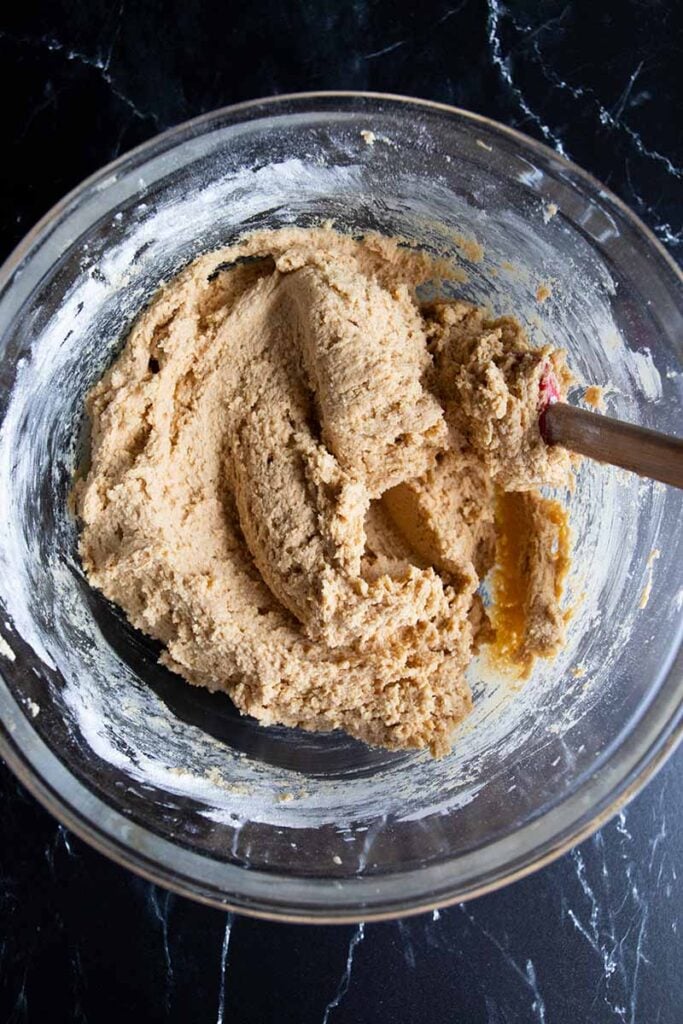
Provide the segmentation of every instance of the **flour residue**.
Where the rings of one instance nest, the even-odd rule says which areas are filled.
[[[634,383],[642,392],[645,397],[652,401],[659,399],[662,395],[662,382],[660,373],[654,363],[651,352],[647,347],[642,349],[628,352],[626,358],[626,365],[629,373]]]
[[[13,650],[2,636],[0,636],[0,656],[12,662],[16,661],[16,656]]]

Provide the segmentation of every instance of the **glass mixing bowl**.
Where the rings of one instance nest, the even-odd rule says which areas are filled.
[[[332,219],[341,230],[379,230],[449,255],[465,272],[461,295],[519,315],[537,341],[549,338],[567,347],[577,378],[604,385],[611,414],[671,432],[681,428],[682,278],[661,245],[624,205],[585,173],[539,143],[480,117],[437,104],[380,95],[318,94],[257,101],[206,115],[150,141],[87,180],[48,214],[5,263],[1,279],[0,458],[0,682],[1,753],[22,781],[66,825],[112,858],[161,884],[203,901],[277,919],[351,921],[403,914],[471,897],[518,877],[556,856],[611,816],[657,768],[681,735],[682,494],[585,461],[568,501],[575,531],[569,602],[574,608],[567,647],[554,662],[543,662],[519,690],[479,661],[470,670],[476,705],[447,758],[372,750],[339,734],[315,735],[260,725],[237,714],[226,696],[196,690],[157,664],[157,645],[129,627],[121,613],[87,585],[76,557],[77,528],[67,508],[72,473],[84,449],[83,398],[121,345],[132,320],[159,284],[194,257],[251,229]],[[541,305],[536,296],[542,283],[553,292]]]

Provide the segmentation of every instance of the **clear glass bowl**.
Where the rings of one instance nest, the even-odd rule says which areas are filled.
[[[185,895],[254,914],[298,920],[366,920],[421,910],[477,895],[538,867],[596,828],[641,786],[670,751],[681,733],[682,494],[610,469],[584,463],[569,501],[576,538],[570,592],[574,611],[567,648],[554,662],[541,664],[520,692],[478,662],[470,672],[477,705],[446,759],[371,750],[339,734],[313,735],[260,725],[237,714],[227,697],[192,689],[157,664],[157,648],[86,584],[75,556],[76,528],[67,508],[71,476],[83,449],[83,397],[121,344],[134,317],[160,283],[196,255],[253,228],[333,219],[341,229],[380,230],[449,254],[467,273],[462,295],[519,315],[537,340],[549,337],[566,346],[578,377],[605,385],[611,413],[671,432],[681,431],[682,393],[683,285],[676,267],[648,230],[597,181],[538,143],[481,117],[436,104],[378,95],[320,93],[248,103],[204,116],[152,140],[90,178],[48,214],[6,262],[1,279],[0,454],[0,681],[1,754],[34,794],[66,825],[122,864]],[[535,291],[549,283],[553,294],[541,305]]]

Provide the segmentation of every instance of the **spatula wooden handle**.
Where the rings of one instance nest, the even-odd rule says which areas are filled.
[[[546,407],[540,418],[541,433],[547,443],[560,445],[570,450],[597,460],[615,465],[644,476],[678,487],[683,489],[683,440],[559,402],[554,402]]]

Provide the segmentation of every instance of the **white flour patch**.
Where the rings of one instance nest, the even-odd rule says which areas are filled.
[[[641,350],[627,352],[626,363],[634,382],[640,389],[646,398],[653,401],[662,397],[662,383],[661,376],[654,363],[650,350],[646,348]]]
[[[3,657],[10,661],[14,662],[16,660],[16,656],[14,652],[9,645],[1,635],[0,637],[0,657]]]

